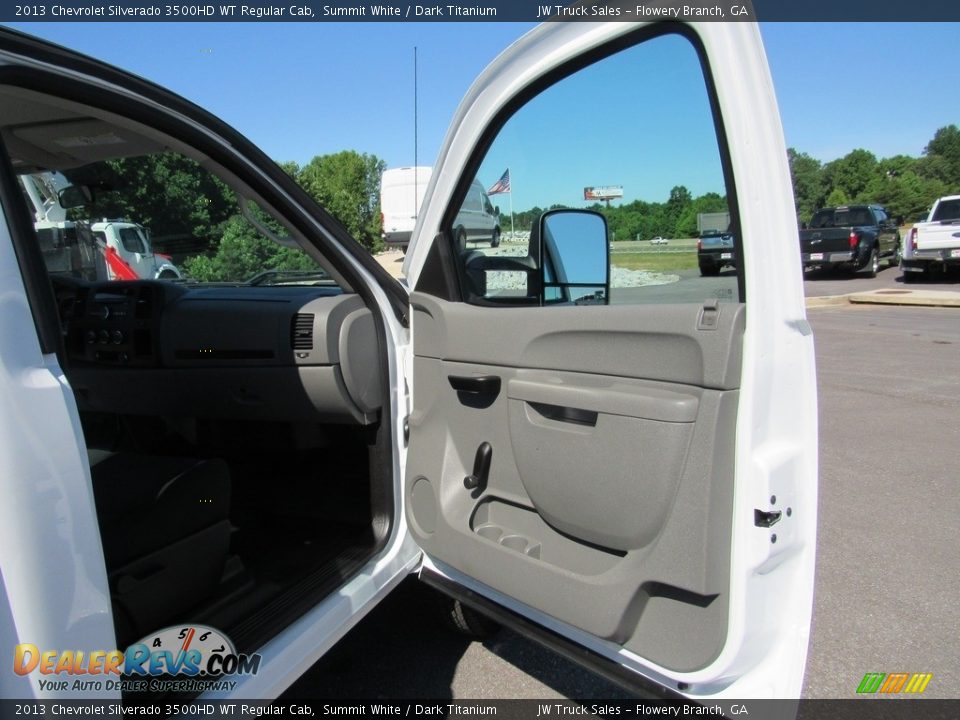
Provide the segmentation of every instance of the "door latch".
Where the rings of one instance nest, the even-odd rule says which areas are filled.
[[[764,511],[756,508],[754,512],[755,526],[763,528],[769,528],[779,522],[782,516],[782,511],[777,510],[773,511]]]

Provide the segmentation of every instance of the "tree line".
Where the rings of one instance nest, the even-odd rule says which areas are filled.
[[[859,203],[876,203],[884,206],[890,216],[909,222],[915,222],[928,211],[934,201],[941,196],[960,193],[960,129],[954,124],[937,130],[919,158],[902,155],[877,160],[875,154],[863,149],[857,149],[838,159],[824,163],[791,148],[787,152],[793,181],[798,222],[808,222],[817,208]]]
[[[864,149],[855,149],[842,158],[824,163],[792,148],[788,149],[788,158],[793,184],[798,224],[808,222],[817,209],[856,203],[873,203],[883,205],[891,216],[911,223],[923,217],[937,198],[950,194],[960,194],[960,130],[954,124],[937,130],[919,158],[902,155],[878,160],[874,154]],[[697,236],[697,214],[728,211],[727,197],[712,192],[694,198],[685,186],[675,186],[666,202],[633,201],[622,205],[607,207],[598,203],[590,207],[605,214],[613,240],[646,240],[658,236],[669,238],[688,238]],[[528,229],[545,209],[536,207],[515,214],[515,227]]]
[[[263,270],[309,270],[317,266],[304,252],[282,246],[261,235],[242,214],[238,198],[229,187],[195,161],[175,153],[161,153],[97,163],[66,173],[73,184],[84,184],[94,189],[94,200],[88,207],[71,211],[72,219],[126,218],[150,228],[155,251],[171,254],[189,275],[199,281],[224,281],[250,277]],[[386,163],[373,155],[346,151],[315,157],[303,166],[287,161],[279,166],[345,227],[352,237],[369,250],[376,251],[381,247],[380,229],[379,182]],[[257,208],[252,209],[255,218],[280,237],[288,232]]]
[[[68,179],[98,189],[92,206],[83,210],[87,218],[123,217],[150,227],[157,250],[173,254],[193,278],[206,281],[245,278],[265,269],[309,269],[315,265],[304,253],[280,246],[264,237],[240,214],[237,198],[227,186],[193,160],[172,152],[140,157],[119,159],[72,171]],[[940,128],[918,158],[901,155],[878,160],[870,151],[858,149],[826,164],[792,148],[788,152],[798,223],[808,221],[817,208],[854,203],[878,203],[885,206],[891,216],[914,222],[941,195],[960,193],[960,129],[952,125]],[[379,182],[386,163],[373,155],[348,150],[315,157],[302,167],[291,161],[280,165],[307,193],[330,212],[361,245],[374,252],[381,250]],[[613,240],[690,237],[697,235],[697,215],[728,210],[727,198],[715,192],[693,197],[685,186],[675,186],[664,203],[640,200],[609,207],[598,204],[591,206],[606,215]],[[514,227],[528,230],[546,208],[534,207],[514,214]],[[285,230],[258,211],[260,221],[283,235]]]

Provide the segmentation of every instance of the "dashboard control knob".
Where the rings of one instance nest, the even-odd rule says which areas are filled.
[[[119,330],[114,330],[111,335],[112,342],[117,345],[121,344],[124,339],[123,333]]]
[[[85,334],[85,340],[87,344],[94,344],[97,339],[96,333],[92,330],[88,330]]]

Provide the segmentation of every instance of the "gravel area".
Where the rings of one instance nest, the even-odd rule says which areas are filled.
[[[675,274],[667,274],[637,270],[631,270],[614,267],[611,274],[611,288],[627,288],[676,283],[680,277]],[[501,271],[487,273],[487,287],[491,290],[525,290],[526,274],[521,272]],[[478,245],[477,249],[489,255],[522,257],[528,253],[526,243],[513,243],[503,242],[497,249]],[[404,255],[399,250],[389,250],[378,255],[376,259],[396,277],[400,277]]]

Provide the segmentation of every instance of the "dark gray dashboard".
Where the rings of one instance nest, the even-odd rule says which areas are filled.
[[[77,284],[57,290],[65,327],[70,380],[82,409],[125,414],[210,418],[367,423],[374,422],[381,403],[380,352],[372,314],[359,297],[333,287],[257,286],[191,287],[160,281]]]

